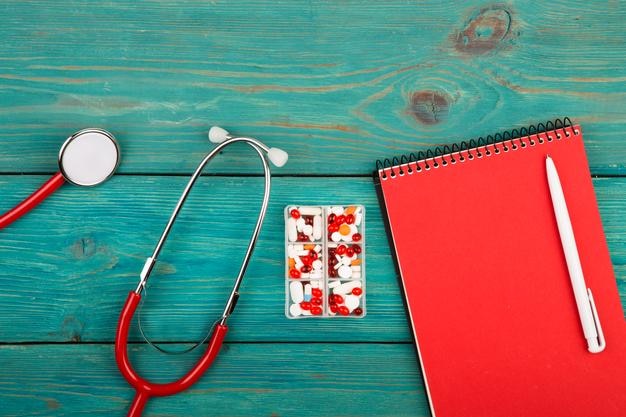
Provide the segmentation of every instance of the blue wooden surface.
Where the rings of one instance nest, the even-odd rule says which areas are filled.
[[[207,376],[191,392],[149,403],[147,415],[234,416],[429,416],[370,174],[375,159],[566,115],[583,125],[588,155],[622,301],[626,307],[626,231],[624,224],[626,149],[623,132],[626,127],[626,10],[621,2],[532,2],[284,1],[124,1],[96,2],[71,0],[61,3],[42,1],[0,2],[0,211],[19,201],[55,170],[56,153],[64,137],[85,126],[104,126],[118,136],[124,154],[119,176],[93,190],[66,186],[29,216],[0,233],[0,415],[122,415],[133,394],[114,367],[112,344],[118,311],[151,250],[189,174],[211,146],[204,137],[210,124],[222,124],[234,131],[257,136],[290,152],[290,164],[277,170],[267,218],[222,355]],[[167,244],[154,277],[146,312],[147,329],[156,339],[175,344],[197,340],[220,311],[260,201],[259,165],[243,147],[228,149],[209,171],[220,175],[202,178]],[[284,318],[283,244],[282,207],[293,202],[306,204],[363,203],[367,210],[368,316],[360,321],[290,321]],[[137,343],[132,354],[141,370],[163,381],[180,374],[195,357],[163,357]]]

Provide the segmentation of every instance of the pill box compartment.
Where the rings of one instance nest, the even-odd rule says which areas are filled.
[[[366,315],[365,299],[365,208],[360,205],[334,206],[301,206],[291,205],[285,207],[285,281],[286,289],[285,316],[291,319],[313,317],[330,318],[334,317],[361,318]]]

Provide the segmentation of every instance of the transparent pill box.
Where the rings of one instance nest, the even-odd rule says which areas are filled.
[[[334,317],[361,318],[366,315],[365,294],[365,208],[361,205],[325,206],[306,206],[290,205],[285,207],[285,273],[286,285],[285,316],[291,319],[313,317]]]

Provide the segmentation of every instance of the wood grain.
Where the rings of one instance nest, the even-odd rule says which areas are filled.
[[[243,134],[255,135],[289,151],[292,162],[279,172],[293,174],[368,174],[375,159],[568,115],[584,126],[593,174],[625,173],[626,145],[622,139],[626,121],[626,45],[623,38],[626,9],[618,2],[555,1],[543,4],[525,3],[366,1],[278,1],[269,6],[265,1],[216,2],[196,1],[112,1],[95,5],[87,0],[72,0],[64,2],[24,1],[0,4],[0,144],[0,173],[52,172],[55,168],[55,155],[63,139],[80,128],[96,125],[111,130],[121,141],[124,159],[120,171],[128,173],[188,173],[209,147],[205,136],[209,125],[220,124]],[[258,172],[258,164],[245,153],[235,152],[215,164],[219,172]]]
[[[407,344],[393,345],[359,344],[280,344],[269,349],[267,344],[226,344],[205,376],[188,391],[172,397],[152,399],[147,406],[145,416],[332,416],[360,416],[417,417],[430,415],[417,365],[413,346]],[[99,416],[124,415],[134,392],[119,373],[113,359],[113,345],[0,346],[0,407],[3,416],[73,416],[80,415]],[[165,356],[145,346],[133,346],[130,357],[144,376],[163,382],[172,380],[186,371],[197,355]]]
[[[242,295],[231,321],[230,341],[364,341],[409,342],[410,338],[394,270],[371,178],[275,178],[265,225],[242,289]],[[0,294],[0,340],[8,342],[43,341],[65,342],[112,341],[119,311],[128,291],[134,289],[145,258],[150,254],[187,179],[182,177],[117,176],[105,185],[91,189],[66,186],[34,212],[0,233],[0,259],[4,260],[0,275],[3,290]],[[203,177],[194,189],[163,251],[155,273],[151,279],[144,323],[153,339],[170,341],[190,341],[199,339],[221,312],[235,275],[260,202],[261,178]],[[368,316],[361,320],[287,320],[284,316],[284,246],[283,207],[291,203],[331,204],[339,201],[363,203],[366,207],[367,293]],[[623,202],[626,197],[626,178],[608,178],[594,180],[623,304],[626,305],[626,227],[623,223]],[[17,199],[35,186],[43,177],[6,177],[0,177],[1,200]],[[341,189],[341,197],[325,191]],[[419,216],[419,200],[414,213]]]

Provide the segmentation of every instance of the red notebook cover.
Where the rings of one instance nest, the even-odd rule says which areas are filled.
[[[443,149],[379,163],[375,178],[388,219],[388,225],[432,412],[435,417],[578,417],[626,417],[626,325],[597,206],[583,143],[581,128],[567,123],[550,124],[529,130],[523,129],[517,139],[515,133]],[[569,210],[587,287],[592,290],[606,341],[606,349],[598,354],[589,353],[583,334],[551,201],[544,162],[548,153],[556,164]]]

